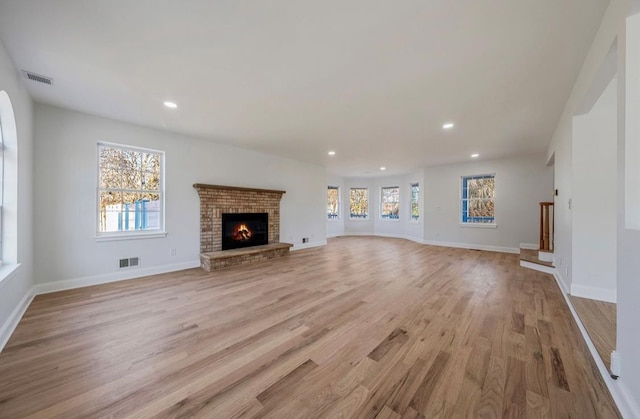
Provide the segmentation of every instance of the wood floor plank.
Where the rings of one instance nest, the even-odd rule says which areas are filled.
[[[418,412],[425,412],[431,401],[431,397],[436,388],[442,378],[448,362],[451,356],[449,353],[440,351],[435,360],[431,366],[422,382],[416,391],[410,403],[410,407],[411,407]]]
[[[380,361],[387,353],[391,349],[393,345],[400,345],[404,343],[408,340],[407,332],[403,329],[397,328],[383,341],[375,348],[369,353],[368,357],[376,361]]]
[[[611,353],[616,347],[617,307],[615,303],[610,303],[571,296],[571,300],[595,347],[605,366],[609,369],[611,362]]]
[[[423,245],[400,239],[368,237],[331,238],[325,247],[297,251],[279,259],[212,272],[193,269],[38,296],[34,299],[0,357],[0,418],[103,417],[270,417],[274,418],[357,417],[427,418],[434,417],[547,417],[614,418],[620,416],[552,276],[519,267],[517,255]]]
[[[297,385],[306,374],[318,366],[311,360],[307,360],[294,370],[265,390],[256,396],[257,400],[264,405],[271,404],[280,397],[291,391],[292,387]]]

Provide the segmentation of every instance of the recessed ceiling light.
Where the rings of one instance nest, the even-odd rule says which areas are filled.
[[[478,158],[479,156],[479,154],[475,153],[473,154],[471,154],[471,158]]]
[[[328,155],[333,156],[337,153],[336,152],[332,150],[333,151],[329,151],[328,154]]]
[[[450,129],[454,127],[454,123],[446,123],[444,124],[443,124],[442,128],[445,129]]]
[[[382,171],[386,170],[386,167],[382,166],[383,167],[380,167],[381,172]]]
[[[178,107],[176,103],[169,101],[165,101],[163,105],[169,108],[174,109]]]

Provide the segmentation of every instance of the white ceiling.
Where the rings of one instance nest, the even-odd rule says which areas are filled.
[[[326,166],[330,172],[346,176],[378,175],[380,165],[388,167],[386,174],[406,173],[420,167],[468,160],[473,151],[483,159],[544,152],[609,0],[282,0],[260,1],[224,0],[55,0],[0,0],[0,39],[19,68],[55,78],[53,87],[25,81],[35,101],[285,156]],[[180,107],[173,111],[161,106],[164,100],[174,100]],[[449,120],[456,123],[454,130],[444,132],[440,126]],[[332,158],[326,154],[331,148],[338,153]]]

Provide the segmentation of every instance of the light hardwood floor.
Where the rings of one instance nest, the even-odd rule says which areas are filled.
[[[571,296],[572,303],[591,339],[597,351],[606,367],[610,368],[612,351],[616,348],[616,335],[617,313],[616,304]]]
[[[197,269],[40,296],[35,299],[0,357],[0,417],[204,417],[213,418],[244,417],[303,418],[326,417],[432,418],[437,417],[513,417],[603,418],[620,417],[552,276],[519,267],[517,255],[427,246],[397,239],[360,237],[331,239],[326,247],[299,251],[281,259],[209,273]]]

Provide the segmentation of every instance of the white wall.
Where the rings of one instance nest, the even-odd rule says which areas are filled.
[[[418,170],[408,175],[402,176],[393,176],[369,178],[358,178],[334,179],[336,183],[340,181],[344,186],[342,190],[342,203],[344,229],[342,234],[351,235],[373,235],[404,238],[420,242],[423,240],[424,198],[424,170]],[[400,187],[400,215],[398,220],[381,219],[380,214],[380,201],[381,187]],[[361,188],[359,187],[369,188],[369,216],[368,220],[354,219],[349,219],[349,192],[351,188]],[[411,221],[410,184],[418,182],[421,188],[420,201],[420,208],[421,216],[419,222]]]
[[[344,232],[348,235],[373,235],[375,232],[375,225],[374,220],[377,215],[376,204],[378,197],[375,190],[375,184],[373,178],[348,178],[344,180],[345,187],[342,193],[343,199],[343,211],[345,215],[344,220]],[[368,188],[369,210],[367,219],[349,219],[349,196],[351,188]]]
[[[7,197],[12,202],[6,202],[5,216],[12,219],[11,225],[4,225],[5,229],[12,229],[12,239],[6,241],[4,250],[10,257],[7,262],[14,265],[20,264],[11,275],[0,282],[0,349],[1,349],[26,305],[29,301],[30,292],[33,285],[33,174],[33,108],[32,101],[23,85],[16,69],[1,43],[0,45],[0,90],[7,92],[12,104],[16,122],[17,142],[17,149],[7,150],[7,153],[12,153],[11,159],[17,159],[17,189],[13,188]],[[7,183],[11,182],[7,176]]]
[[[39,104],[35,108],[36,153],[35,186],[36,197],[35,226],[38,236],[35,251],[38,256],[35,267],[36,281],[41,284],[66,280],[68,285],[98,282],[198,265],[199,253],[199,197],[192,184],[201,183],[286,190],[281,202],[281,223],[280,240],[293,243],[298,248],[302,247],[302,237],[309,237],[312,246],[326,243],[326,173],[325,168],[257,152],[231,147],[158,130],[150,129]],[[96,242],[96,206],[97,144],[99,140],[165,151],[165,227],[168,234],[165,238]],[[122,271],[118,267],[118,258],[140,256],[141,267]],[[172,247],[178,250],[176,256],[170,256]]]
[[[544,155],[489,161],[480,161],[426,168],[405,176],[366,178],[330,178],[330,184],[341,185],[344,235],[373,235],[405,238],[424,243],[513,252],[517,252],[521,243],[538,244],[539,202],[551,200],[553,195],[553,169],[545,164]],[[496,212],[497,228],[466,227],[460,225],[460,188],[461,176],[496,173]],[[379,203],[381,187],[400,186],[400,220],[381,220]],[[348,215],[349,188],[364,187],[369,188],[369,220],[349,220]],[[411,222],[410,217],[410,183],[419,182],[421,191],[420,198],[421,217],[419,222]],[[328,229],[336,226],[328,221]]]
[[[589,113],[577,116],[573,118],[572,189],[573,193],[572,258],[573,274],[571,286],[571,295],[611,302],[616,302],[617,224],[617,80],[613,78]]]
[[[554,207],[554,263],[566,290],[570,290],[572,273],[572,213],[571,209],[572,191],[572,142],[566,139],[571,139],[571,126],[563,125],[556,130],[556,137],[564,139],[553,144],[553,152],[550,156],[554,162],[554,188],[558,193],[553,197]]]
[[[424,240],[428,243],[459,245],[478,248],[518,252],[520,243],[536,244],[539,240],[539,202],[552,200],[553,193],[553,169],[546,166],[544,155],[517,158],[471,162],[461,164],[431,167],[425,170],[425,227]],[[498,228],[488,228],[461,226],[460,192],[462,176],[484,174],[495,174],[496,188],[495,219]]]
[[[409,218],[409,188],[408,181],[405,180],[405,176],[389,176],[381,178],[374,178],[372,190],[370,190],[371,197],[375,197],[375,200],[370,200],[370,209],[376,213],[372,218],[374,231],[377,235],[394,237],[395,236],[405,236],[406,228]],[[396,220],[381,218],[381,187],[399,187],[399,218]]]
[[[556,186],[566,185],[571,176],[572,120],[582,100],[589,92],[614,43],[617,47],[618,96],[617,102],[618,114],[617,132],[618,146],[618,174],[617,223],[618,227],[617,256],[617,348],[621,361],[620,379],[614,381],[604,376],[625,417],[640,417],[640,335],[637,324],[640,317],[640,283],[638,273],[640,269],[640,234],[639,230],[625,229],[624,188],[631,183],[624,176],[625,140],[638,141],[640,130],[630,121],[637,121],[640,113],[639,78],[637,74],[627,74],[627,69],[640,68],[638,53],[640,49],[640,18],[636,16],[628,21],[630,31],[627,36],[627,18],[632,10],[640,10],[638,2],[626,0],[611,0],[607,10],[565,107],[548,150],[548,157],[555,155]],[[556,205],[556,258],[571,259],[571,216],[565,204],[571,196],[570,188],[564,195],[561,188],[559,199],[563,205]],[[565,285],[571,285],[571,273],[559,267],[558,271]],[[629,100],[630,107],[626,108],[626,96],[632,96]],[[629,131],[625,132],[625,122],[629,123]]]
[[[622,92],[622,103],[624,107],[624,96],[626,92],[626,113],[621,114],[622,119],[619,126],[625,126],[626,116],[626,137],[619,136],[620,153],[618,162],[622,169],[619,184],[620,197],[618,201],[620,208],[618,222],[619,239],[618,244],[618,268],[617,339],[617,349],[621,356],[621,373],[620,378],[632,396],[638,409],[636,413],[640,418],[640,357],[640,336],[638,324],[640,317],[640,226],[625,226],[625,210],[624,204],[625,196],[625,184],[637,182],[637,178],[625,178],[624,174],[625,159],[624,150],[626,145],[633,141],[636,145],[635,151],[640,150],[640,125],[638,115],[640,115],[640,15],[635,15],[627,21],[626,51],[627,63],[626,71],[627,81],[626,87]],[[626,211],[634,211],[640,214],[640,204],[634,208],[627,206]],[[639,166],[639,160],[631,160],[634,165]],[[623,73],[625,66],[621,66]]]

